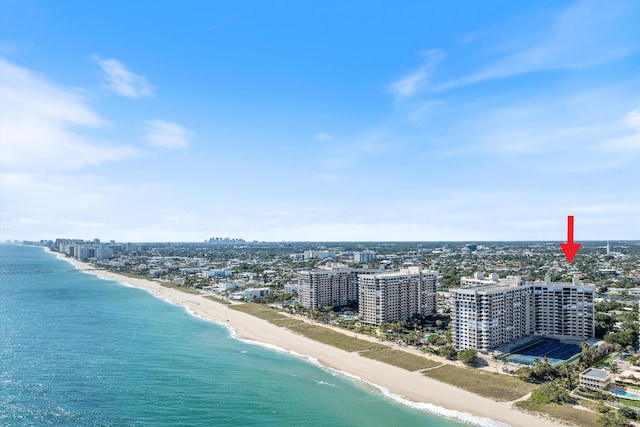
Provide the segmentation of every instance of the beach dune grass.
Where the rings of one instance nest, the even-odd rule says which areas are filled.
[[[273,324],[286,328],[294,332],[306,337],[325,344],[328,344],[349,352],[360,351],[377,348],[387,348],[389,347],[356,338],[332,330],[321,326],[309,324],[301,320],[290,318],[280,313],[275,309],[271,307],[259,304],[246,303],[244,304],[235,304],[228,306],[235,310],[244,312],[268,321]]]
[[[567,404],[560,405],[555,403],[542,404],[538,404],[530,400],[515,402],[514,406],[519,409],[529,413],[546,415],[569,424],[574,425],[588,427],[598,427],[602,426],[597,413],[582,409],[577,409]]]
[[[536,388],[535,384],[527,383],[516,377],[512,377],[495,373],[450,365],[443,365],[443,366],[428,370],[423,372],[423,375],[485,397],[498,401],[511,401],[522,397]]]
[[[289,318],[280,313],[275,309],[271,307],[264,305],[258,304],[245,303],[241,304],[234,304],[229,306],[229,308],[246,313],[273,323],[277,320],[287,319]]]
[[[221,304],[227,305],[231,305],[232,304],[228,301],[221,298],[217,296],[211,295],[207,296],[206,296],[203,298],[209,299],[213,301],[217,302]]]
[[[302,322],[300,324],[289,326],[287,328],[306,337],[322,343],[331,345],[349,352],[360,351],[371,349],[388,348],[387,346],[348,336],[321,326],[313,325]]]
[[[440,363],[427,358],[406,352],[385,347],[363,351],[360,354],[361,356],[376,360],[411,371],[416,371],[435,367],[440,365]]]
[[[169,282],[159,281],[158,283],[162,286],[168,288],[177,290],[182,292],[191,294],[198,295],[202,293],[200,290],[188,287],[185,287],[180,284]]]

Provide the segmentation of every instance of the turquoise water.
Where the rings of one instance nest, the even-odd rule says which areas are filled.
[[[243,426],[247,425],[276,426],[330,425],[335,426],[457,426],[461,424],[400,404],[365,385],[317,366],[305,360],[233,339],[225,327],[193,317],[183,309],[160,300],[141,290],[127,287],[73,270],[71,265],[36,247],[0,244],[0,426]]]
[[[624,390],[611,390],[610,393],[621,397],[631,399],[640,400],[640,396],[632,393],[630,393]]]

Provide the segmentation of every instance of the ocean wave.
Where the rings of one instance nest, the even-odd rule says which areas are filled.
[[[462,422],[468,424],[484,427],[510,427],[510,424],[505,423],[484,417],[480,417],[467,412],[453,410],[449,409],[429,403],[423,402],[415,402],[401,395],[392,392],[386,388],[365,380],[347,372],[334,370],[345,376],[366,384],[377,389],[386,397],[406,406],[425,411],[446,418]]]
[[[329,367],[321,363],[317,358],[271,344],[261,342],[241,337],[234,333],[233,338],[251,345],[256,345],[271,350],[291,355],[295,357],[303,359],[319,367],[328,372],[348,378],[352,380],[366,385],[379,392],[384,396],[400,404],[445,418],[481,427],[510,427],[510,424],[505,423],[488,418],[477,416],[467,412],[453,410],[429,403],[423,402],[415,402],[401,395],[392,392],[384,387],[363,379],[356,375]]]
[[[324,385],[335,388],[341,389],[342,388],[336,385],[325,381],[319,380],[313,380],[316,384],[320,385]]]

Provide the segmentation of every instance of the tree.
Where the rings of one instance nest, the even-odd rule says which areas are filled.
[[[550,401],[560,404],[565,403],[572,403],[573,400],[570,395],[567,389],[563,387],[556,381],[552,382],[548,382],[542,385],[538,391],[548,397]]]
[[[622,417],[617,415],[613,412],[608,412],[600,415],[599,420],[603,427],[625,427],[629,425],[626,420]]]
[[[445,335],[446,341],[449,345],[450,344],[453,342],[452,337],[452,331],[449,329],[445,331]]]
[[[568,390],[572,390],[577,382],[577,373],[573,365],[566,363],[558,367],[559,374],[561,374],[564,385]]]
[[[458,359],[462,361],[465,365],[471,366],[475,363],[477,355],[477,351],[474,349],[469,348],[471,349],[465,349],[458,353]]]
[[[635,410],[624,406],[620,408],[619,407],[618,414],[627,419],[634,420],[638,420],[640,417],[639,418],[639,413]]]
[[[427,339],[427,343],[431,345],[436,345],[440,338],[438,334],[433,333],[429,335],[429,336]]]
[[[546,356],[542,359],[535,359],[532,367],[531,374],[532,379],[540,381],[550,381],[555,379],[558,377],[558,373],[557,369],[552,366],[548,358]]]
[[[519,377],[521,380],[529,382],[532,380],[531,373],[532,373],[532,369],[531,368],[527,366],[522,366],[524,367],[519,368],[515,371],[515,375]]]
[[[595,336],[598,338],[603,338],[606,334],[611,333],[614,329],[615,321],[609,314],[605,313],[597,312],[595,315]]]
[[[633,345],[637,342],[638,338],[638,334],[635,330],[630,327],[629,329],[624,329],[625,325],[623,322],[622,330],[618,332],[608,334],[604,336],[604,340],[609,343],[618,344],[620,348],[625,347],[629,345]]]
[[[440,350],[440,355],[447,358],[448,359],[453,360],[455,359],[457,355],[457,351],[454,347],[449,345],[450,346],[446,346],[441,349]]]
[[[616,378],[616,374],[620,373],[619,372],[619,368],[617,364],[615,363],[611,363],[608,368],[609,372],[613,375],[613,379],[615,382]]]
[[[586,342],[581,342],[580,344],[582,352],[580,359],[580,363],[581,363],[583,367],[587,368],[593,366],[597,359],[599,355],[598,350],[592,347]]]
[[[184,280],[183,285],[185,287],[193,287],[193,286],[196,282],[196,281],[195,277],[191,275],[187,275]]]

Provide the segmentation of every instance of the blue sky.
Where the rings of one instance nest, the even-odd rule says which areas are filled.
[[[575,215],[575,240],[640,239],[640,4],[636,1],[484,1],[420,2],[268,1],[164,2],[152,1],[0,1],[0,239],[33,239],[67,237],[130,241],[200,241],[213,236],[272,241],[425,240],[565,240],[567,215]]]

